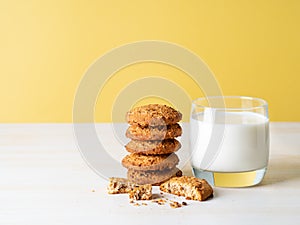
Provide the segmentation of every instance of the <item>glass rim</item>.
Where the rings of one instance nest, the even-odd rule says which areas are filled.
[[[196,105],[195,106],[209,109],[222,110],[227,110],[225,109],[232,110],[251,110],[261,108],[267,108],[268,106],[268,105],[267,101],[261,98],[246,96],[205,96],[207,97],[202,97],[192,100],[192,105]],[[224,105],[225,103],[225,99],[243,99],[247,100],[256,101],[260,104],[259,106],[247,107],[226,107],[226,105],[223,106],[225,107],[217,107],[207,106],[195,102],[200,101],[206,100],[209,104],[209,99],[224,99]]]

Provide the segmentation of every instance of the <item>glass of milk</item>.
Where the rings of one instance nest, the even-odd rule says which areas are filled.
[[[212,185],[223,187],[243,187],[256,185],[262,181],[268,164],[269,150],[269,130],[268,107],[266,100],[257,98],[238,96],[215,96],[209,97],[199,98],[193,101],[192,105],[190,123],[190,139],[191,161],[193,172],[196,177],[207,179]]]

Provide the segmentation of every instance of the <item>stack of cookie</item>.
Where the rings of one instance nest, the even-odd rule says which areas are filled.
[[[175,176],[181,176],[182,172],[175,166],[179,163],[179,159],[174,152],[180,149],[181,143],[174,138],[181,136],[182,132],[182,129],[178,123],[182,119],[182,114],[169,106],[156,104],[151,104],[135,108],[128,112],[126,117],[127,121],[130,125],[126,132],[126,136],[132,140],[124,147],[131,154],[124,157],[121,164],[129,170],[127,174],[129,181],[139,184],[148,184],[157,185]]]

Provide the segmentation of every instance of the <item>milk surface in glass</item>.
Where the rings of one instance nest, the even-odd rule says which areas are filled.
[[[252,112],[217,112],[208,111],[201,113],[192,115],[190,123],[191,123],[191,145],[192,157],[191,161],[193,168],[201,170],[219,172],[243,172],[257,170],[266,167],[268,162],[269,142],[269,123],[268,118],[260,114]],[[222,139],[217,142],[211,142],[212,136],[218,134]],[[203,165],[203,161],[205,157],[208,157],[207,151],[212,151],[216,153],[209,156],[210,158],[206,158],[207,163]]]

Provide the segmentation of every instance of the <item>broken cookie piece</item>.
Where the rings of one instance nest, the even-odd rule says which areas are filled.
[[[133,189],[129,191],[129,198],[135,200],[150,200],[152,197],[152,185],[148,184],[144,185],[142,185],[134,187]]]
[[[169,193],[180,196],[184,196],[184,197],[189,200],[193,200],[204,201],[205,200],[213,194],[213,190],[212,188],[205,179],[200,179],[195,177],[183,176],[181,177],[174,177],[160,185],[160,190]]]
[[[118,194],[129,193],[133,188],[137,186],[136,184],[130,182],[126,179],[125,178],[121,178],[111,177],[113,178],[109,178],[109,184],[107,189],[109,194]]]

